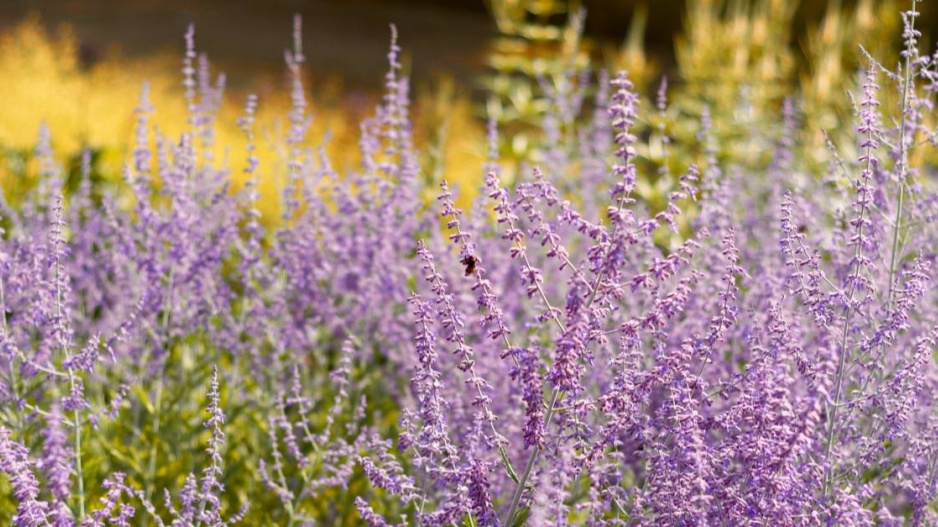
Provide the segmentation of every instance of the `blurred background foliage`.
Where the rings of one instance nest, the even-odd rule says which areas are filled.
[[[591,86],[597,70],[625,70],[650,105],[663,77],[669,80],[669,110],[646,125],[671,143],[676,165],[686,165],[698,149],[695,131],[706,106],[718,144],[733,150],[718,152],[719,158],[767,163],[765,146],[745,143],[761,135],[743,133],[751,127],[778,124],[784,96],[797,94],[805,159],[821,168],[828,159],[825,135],[846,140],[852,108],[847,92],[857,86],[862,46],[888,66],[897,60],[900,4],[895,0],[820,1],[760,0],[693,0],[646,3],[567,0],[487,0],[483,4],[413,0],[385,2],[349,2],[346,9],[406,19],[401,36],[416,93],[414,132],[429,190],[444,177],[462,187],[462,205],[468,204],[481,180],[480,166],[485,157],[485,119],[494,118],[500,129],[499,151],[510,181],[526,163],[545,160],[540,122],[553,103],[548,93],[568,93]],[[103,180],[118,180],[132,143],[134,111],[144,79],[150,84],[155,126],[170,138],[186,126],[180,76],[181,30],[173,46],[149,54],[140,42],[100,42],[81,37],[72,25],[43,22],[57,2],[30,4],[7,3],[7,24],[0,37],[0,113],[0,183],[11,201],[29,184],[35,171],[31,153],[41,121],[50,125],[57,153],[76,167],[82,147],[95,151],[94,175]],[[231,68],[225,102],[220,112],[216,159],[226,159],[237,185],[245,159],[243,137],[236,123],[246,92],[259,93],[261,138],[285,135],[288,93],[284,71],[229,60],[221,33],[210,28],[204,43],[197,24],[197,45],[221,56],[221,69]],[[358,124],[376,101],[382,69],[372,71],[373,85],[347,80],[346,72],[327,63],[317,72],[316,49],[306,78],[314,115],[309,145],[324,144],[339,172],[356,167]],[[426,59],[438,69],[432,72],[415,66],[427,38],[407,33],[407,25],[430,10],[448,9],[448,23],[474,19],[483,7],[489,18],[487,35],[454,29],[455,40],[477,38],[474,45],[440,42],[442,56],[461,56],[446,63],[431,55]],[[284,180],[285,153],[272,147],[277,141],[260,141],[262,216],[277,219],[277,197]],[[347,22],[334,2],[294,3],[280,0],[267,4],[267,11],[305,10],[318,5],[340,25]],[[383,60],[383,54],[351,47],[345,64]],[[642,188],[650,201],[658,199],[653,170]],[[663,150],[640,152],[652,165],[663,163]],[[287,47],[289,18],[285,14],[279,42]],[[77,12],[87,35],[91,17],[86,10]],[[925,42],[928,38],[933,15],[925,11]],[[8,23],[25,10],[31,14],[14,25]],[[348,27],[347,41],[355,38],[360,30]],[[193,20],[213,14],[195,10]],[[371,37],[386,40],[386,29]],[[577,125],[572,121],[558,124],[563,129]],[[335,48],[352,46],[345,42],[332,42]],[[135,1],[120,8],[132,13]]]

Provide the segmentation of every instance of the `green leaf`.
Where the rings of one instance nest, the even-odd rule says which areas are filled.
[[[501,459],[503,465],[507,472],[509,477],[517,484],[521,482],[520,481],[510,462],[510,461],[503,447],[500,444],[499,449],[499,455]]]
[[[509,521],[509,527],[523,527],[526,523],[529,516],[530,512],[529,508],[524,507],[517,510]]]

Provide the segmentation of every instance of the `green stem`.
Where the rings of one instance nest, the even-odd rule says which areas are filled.
[[[287,483],[285,475],[282,468],[282,464],[279,460],[276,465],[277,475],[280,481],[281,487],[285,490],[289,489],[288,483]],[[293,505],[293,500],[285,503],[290,520],[289,524],[291,527],[295,524],[296,514],[295,509]]]
[[[77,523],[81,523],[85,516],[85,496],[83,476],[82,451],[82,423],[80,415],[80,409],[76,408],[73,412],[74,435],[75,467],[78,491],[78,512]],[[55,291],[56,297],[55,308],[57,320],[56,324],[63,324],[64,312],[62,304],[62,298],[60,268],[60,263],[56,260],[54,264],[55,270]],[[75,393],[76,379],[73,367],[67,367],[67,375],[69,383],[70,395]],[[68,343],[60,336],[63,342],[62,353],[65,359],[65,364],[71,364],[71,354]]]
[[[79,500],[79,522],[84,519],[85,513],[85,496],[83,476],[82,454],[81,453],[82,447],[81,426],[82,428],[81,418],[77,408],[73,413],[75,429],[74,445],[75,451],[75,463],[77,475],[78,492]]]
[[[907,174],[908,156],[908,147],[906,141],[906,129],[908,113],[909,96],[912,82],[911,63],[911,57],[914,51],[910,39],[906,49],[904,65],[903,86],[899,134],[900,150],[899,182],[900,188],[894,225],[889,275],[889,286],[887,298],[887,308],[891,305],[894,293],[895,274],[897,270],[899,255],[899,245],[904,198],[905,178]],[[912,7],[910,20],[911,30],[914,31],[914,25],[917,14],[916,10],[917,0],[912,0]]]
[[[9,362],[10,376],[9,383],[12,388],[15,399],[18,405],[21,399],[20,394],[20,381],[17,367],[12,360]],[[6,312],[4,283],[2,277],[0,277],[0,324],[2,324],[2,329],[5,335],[9,336],[9,329]],[[25,421],[22,412],[15,411],[16,419],[17,431],[21,440],[24,439]]]
[[[525,467],[517,486],[513,494],[510,508],[505,523],[509,526],[517,511],[526,483],[529,478],[541,449],[536,445],[534,445],[526,463]],[[557,390],[552,394],[550,403],[545,418],[545,429],[549,426],[551,420],[554,413],[555,407],[561,391]]]
[[[899,131],[900,140],[899,193],[894,225],[889,274],[889,282],[886,305],[887,309],[891,306],[895,288],[895,277],[899,255],[899,245],[904,199],[905,178],[907,170],[908,154],[905,136],[909,94],[912,80],[911,75],[911,58],[913,51],[910,41],[906,48],[902,90],[901,119]],[[844,378],[849,324],[853,312],[849,311],[845,317],[838,368],[834,403],[831,410],[830,425],[826,445],[825,460],[829,464],[834,438],[837,412],[839,407]],[[825,485],[825,496],[831,489],[833,473],[832,467],[828,466],[826,470]],[[917,0],[912,0],[910,29],[914,30]],[[867,173],[871,173],[871,164],[872,152],[867,152]],[[855,291],[854,284],[851,284],[851,291],[849,296],[847,309]],[[856,251],[858,256],[860,249],[859,244]],[[861,223],[858,229],[863,229]],[[859,264],[856,271],[859,273]]]
[[[306,486],[308,483],[309,479],[305,472],[301,472],[302,476],[302,482],[299,491],[295,494],[292,502],[288,506],[288,512],[290,516],[288,527],[294,527],[295,524],[298,517],[297,512],[299,509],[300,501],[305,491]]]
[[[899,253],[901,222],[902,213],[904,201],[904,190],[905,186],[904,181],[900,181],[900,186],[893,236],[890,262],[889,277],[889,286],[887,298],[887,309],[892,303],[895,287],[895,276],[897,268]]]
[[[513,494],[511,503],[505,523],[510,525],[513,518],[517,511],[526,483],[529,478],[540,451],[540,447],[534,445],[531,453],[528,458],[523,473]],[[603,280],[606,274],[606,268],[603,268],[597,276],[592,289],[583,309],[586,310],[590,308],[592,304],[596,299]],[[556,404],[561,394],[561,390],[553,390],[550,399],[547,412],[545,416],[545,423],[544,428],[547,429],[553,416]],[[623,194],[617,201],[617,209],[621,211],[629,194]],[[613,239],[618,232],[620,224],[616,223],[613,230]],[[561,328],[564,326],[557,320]]]
[[[156,468],[161,425],[162,403],[166,370],[169,359],[170,342],[168,336],[165,344],[167,355],[163,360],[156,382],[156,388],[154,400],[154,412],[151,424],[153,439],[149,455],[147,472],[145,484],[147,501],[151,499],[155,486]],[[167,301],[164,306],[164,311],[161,325],[164,333],[168,334],[167,330],[171,319],[172,301],[175,271],[175,264],[170,267],[167,290]],[[149,518],[144,515],[142,526],[147,527]]]
[[[834,403],[831,409],[829,428],[826,442],[825,453],[825,460],[829,464],[834,439],[837,413],[839,407],[843,383],[847,350],[846,344],[850,318],[849,313],[844,322],[844,328],[842,337],[840,354],[838,362],[836,387]],[[830,491],[830,487],[832,482],[833,470],[829,465],[826,469],[824,492],[825,497]]]
[[[159,437],[161,425],[161,414],[163,386],[162,374],[157,381],[155,402],[154,403],[154,413],[151,426],[153,435],[155,439],[152,443],[149,455],[146,482],[147,487],[146,492],[147,499],[151,500],[155,479],[156,465],[158,453],[158,443],[156,439]],[[144,518],[144,526],[148,522]]]

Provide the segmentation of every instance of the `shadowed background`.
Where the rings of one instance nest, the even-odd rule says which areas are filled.
[[[86,60],[95,61],[116,45],[128,58],[163,53],[180,53],[184,30],[190,22],[196,25],[199,45],[236,85],[245,82],[245,77],[282,71],[282,50],[289,45],[291,16],[297,12],[304,16],[306,52],[310,68],[317,74],[338,74],[351,85],[376,88],[382,79],[374,73],[384,69],[388,23],[395,23],[401,34],[401,43],[412,64],[414,77],[419,80],[434,72],[445,72],[464,82],[485,69],[485,53],[497,31],[484,0],[8,0],[0,1],[0,31],[7,30],[32,14],[38,14],[50,30],[67,22],[74,30]],[[647,7],[645,42],[649,54],[665,65],[673,64],[674,37],[680,32],[686,12],[686,0],[585,0],[580,3],[587,11],[585,34],[599,42],[619,44],[626,36],[636,8]],[[818,24],[830,4],[849,9],[855,2],[830,2],[826,0],[802,0],[795,15],[796,40],[802,40],[807,26]],[[923,18],[919,25],[928,37],[938,25],[938,11],[928,2],[922,4]]]

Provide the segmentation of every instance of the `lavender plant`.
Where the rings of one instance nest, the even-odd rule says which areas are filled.
[[[84,156],[74,188],[51,148],[50,129],[41,129],[35,154],[40,177],[16,207],[4,205],[0,247],[0,469],[6,476],[0,518],[16,526],[175,525],[716,525],[931,525],[938,522],[937,299],[930,284],[938,239],[930,115],[938,88],[938,55],[920,54],[915,0],[905,19],[903,61],[894,71],[868,57],[849,144],[830,143],[830,171],[819,175],[797,155],[801,119],[797,93],[787,99],[772,130],[752,130],[746,145],[766,145],[769,167],[744,162],[754,156],[726,157],[705,109],[693,144],[670,135],[667,82],[647,114],[626,73],[583,75],[560,84],[584,89],[552,91],[551,113],[543,121],[547,163],[507,186],[497,157],[498,129],[489,125],[490,159],[483,168],[479,197],[468,213],[457,206],[458,189],[442,183],[436,203],[424,203],[396,32],[393,28],[384,96],[361,128],[361,167],[338,174],[321,145],[310,145],[300,19],[295,20],[293,48],[285,54],[292,100],[283,137],[257,129],[258,96],[247,97],[239,124],[247,139],[246,167],[212,156],[225,82],[195,48],[194,29],[186,33],[182,84],[190,116],[186,131],[172,139],[160,130],[144,83],[136,113],[135,148],[118,185],[94,182],[91,151]],[[263,219],[257,209],[259,180],[282,177],[280,219]],[[281,166],[264,166],[254,153],[258,141],[269,136],[283,143]],[[653,183],[669,190],[663,204],[641,201],[639,187]],[[645,138],[665,146],[653,160],[643,155]],[[242,189],[230,184],[235,169],[247,176]]]

